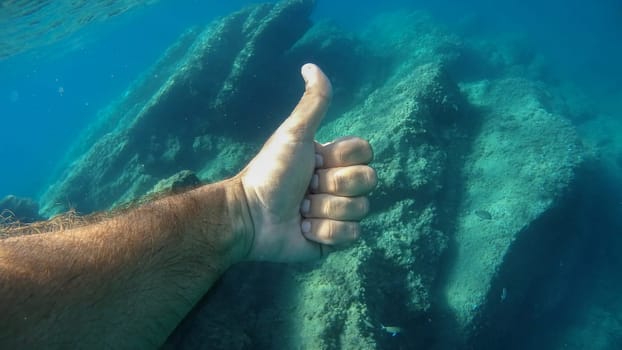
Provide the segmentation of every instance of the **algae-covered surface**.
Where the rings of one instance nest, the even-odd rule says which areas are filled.
[[[84,213],[113,208],[158,192],[220,180],[238,172],[295,104],[304,87],[298,75],[300,65],[310,60],[323,68],[333,83],[335,98],[316,138],[322,143],[346,135],[361,136],[372,144],[379,183],[371,195],[372,211],[363,222],[364,234],[356,246],[310,264],[245,263],[230,269],[169,338],[165,349],[513,349],[612,349],[622,345],[622,303],[616,296],[622,287],[614,272],[622,266],[620,175],[622,144],[619,121],[609,116],[585,116],[589,107],[573,101],[583,101],[576,91],[547,76],[545,63],[513,40],[490,41],[441,26],[428,14],[411,10],[379,13],[356,29],[345,29],[329,21],[313,19],[314,0],[291,0],[250,6],[202,26],[191,27],[128,87],[126,92],[97,112],[95,120],[74,144],[61,170],[39,200],[41,215],[49,216],[71,209]]]

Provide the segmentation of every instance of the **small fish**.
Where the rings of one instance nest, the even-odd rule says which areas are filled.
[[[381,329],[386,332],[391,334],[392,336],[396,336],[396,335],[401,333],[402,332],[402,328],[397,326],[385,326],[381,324]]]
[[[500,298],[502,303],[503,302],[507,299],[507,288],[503,287],[501,293]]]
[[[475,210],[474,213],[477,216],[482,219],[487,220],[491,220],[492,218],[492,214],[489,212],[485,210]]]

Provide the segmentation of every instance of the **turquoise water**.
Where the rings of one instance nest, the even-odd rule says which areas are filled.
[[[0,17],[2,28],[11,28],[16,22],[23,27],[22,31],[4,29],[2,41],[11,41],[9,48],[2,47],[0,66],[0,107],[3,128],[0,139],[4,162],[10,170],[2,173],[0,195],[38,196],[74,137],[92,120],[96,111],[122,92],[187,27],[204,23],[244,5],[258,2],[230,1],[225,5],[216,5],[193,1],[154,1],[153,4],[133,7],[118,15],[108,17],[100,14],[117,13],[117,7],[124,9],[128,6],[109,6],[87,5],[82,16],[100,15],[87,24],[47,31],[49,23],[26,25],[23,18],[7,18],[7,8]],[[468,35],[495,37],[500,34],[519,37],[529,44],[525,49],[545,56],[551,67],[554,79],[576,83],[604,113],[619,114],[622,50],[619,45],[622,5],[615,0],[587,3],[579,1],[542,2],[534,1],[486,1],[387,1],[383,2],[341,1],[337,4],[319,0],[314,16],[316,20],[333,19],[343,27],[355,29],[363,25],[378,12],[407,8],[427,11],[440,23]],[[44,17],[64,16],[62,6]],[[17,2],[8,8],[24,6]]]
[[[7,56],[0,61],[0,74],[2,78],[0,107],[3,126],[0,146],[5,156],[4,163],[12,170],[3,172],[0,188],[0,195],[37,196],[50,180],[51,175],[76,136],[94,117],[96,112],[112,99],[122,94],[130,82],[137,78],[144,69],[154,63],[161,53],[188,27],[207,23],[211,20],[241,6],[248,2],[232,1],[225,5],[209,6],[193,1],[180,2],[164,1],[134,7],[119,15],[108,17],[85,24],[51,29],[49,24],[31,25],[22,18],[8,18],[1,16],[2,28],[11,28],[16,22],[23,30],[3,31],[2,41],[12,41],[11,50],[3,51],[0,56]],[[106,2],[92,2],[82,9],[82,16],[113,12],[119,7]],[[51,2],[42,2],[52,4],[51,14],[44,7],[38,16],[46,18],[57,16],[63,20],[66,9]],[[16,42],[12,37],[20,32],[22,42]],[[51,30],[49,39],[44,34],[47,30]],[[21,7],[19,2],[8,7]]]
[[[383,17],[385,24],[374,19],[384,12],[421,14],[422,27],[435,29],[456,35],[450,41],[496,55],[486,62],[503,62],[498,65],[485,65],[475,52],[447,71],[466,95],[474,96],[505,74],[514,74],[533,82],[543,90],[540,109],[554,110],[577,132],[579,143],[565,146],[569,155],[581,148],[589,163],[580,175],[580,184],[530,223],[532,228],[507,254],[507,263],[499,264],[501,278],[492,281],[490,302],[468,304],[469,311],[483,310],[464,348],[485,349],[622,349],[622,303],[617,296],[622,292],[619,280],[622,221],[622,45],[622,3],[614,0],[587,1],[337,1],[319,0],[311,18],[316,23],[330,21],[350,35],[373,42],[369,46],[389,46],[401,54],[392,60],[404,59],[402,50],[417,50],[406,41],[395,45],[373,39],[390,37],[399,40],[402,27],[392,22],[402,17]],[[260,3],[247,1],[210,2],[161,0],[144,3],[101,1],[75,8],[62,2],[0,1],[0,148],[3,156],[0,177],[0,199],[9,194],[38,200],[74,161],[68,152],[104,107],[129,93],[129,89],[189,27],[199,28],[246,5]],[[358,323],[364,334],[374,339],[378,348],[395,349],[426,348],[451,349],[456,343],[439,339],[453,339],[457,322],[447,314],[441,292],[430,297],[432,307],[414,312],[404,306],[414,299],[405,279],[395,276],[412,272],[392,261],[377,258],[366,265],[369,317]],[[374,57],[358,56],[359,61],[330,64],[336,96],[333,107],[339,111],[357,108],[342,101],[339,88],[358,86],[364,95],[366,83],[382,85],[387,79]],[[227,337],[244,335],[241,347],[278,348],[261,336],[262,331],[288,338],[281,330],[292,331],[275,315],[276,329],[264,330],[268,316],[255,316],[258,327],[237,332],[234,322],[222,322],[210,332]],[[440,279],[422,282],[427,293],[442,288],[454,260],[452,228],[447,229],[448,248],[436,262]],[[192,341],[183,342],[184,337],[201,340],[196,321],[180,328],[170,342],[192,349]],[[345,335],[343,327],[322,333],[328,339],[344,339],[327,344],[326,348],[354,348],[351,334]],[[514,212],[504,213],[496,207],[481,207],[474,212],[482,227],[501,215],[520,216]],[[242,304],[258,315],[266,311],[252,303],[271,303],[273,292],[267,287]],[[222,295],[241,293],[228,278],[214,293],[215,300],[228,300]],[[389,33],[368,32],[367,27],[374,20]],[[381,324],[405,330],[394,335],[384,332]],[[411,211],[406,210],[399,216],[407,230]],[[380,251],[391,244],[371,241],[366,243]],[[381,212],[368,227],[383,228]],[[276,276],[288,275],[277,267],[266,268]],[[455,207],[446,217],[461,217]],[[266,274],[254,266],[249,275]],[[267,305],[267,312],[277,314],[275,305]],[[383,198],[388,213],[392,198]],[[427,268],[412,264],[418,273]],[[252,281],[266,282],[258,277],[247,277]],[[452,219],[438,226],[451,227]],[[327,118],[332,121],[340,117],[334,114]],[[529,246],[535,242],[541,249]],[[385,267],[390,276],[381,273]]]

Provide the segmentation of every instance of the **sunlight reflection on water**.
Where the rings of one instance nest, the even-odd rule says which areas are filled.
[[[157,0],[140,1],[136,0],[81,0],[77,1],[29,0],[0,0],[0,55],[1,59],[41,46],[53,43],[66,37],[92,22],[99,22],[126,12],[134,7],[148,5],[157,2]]]

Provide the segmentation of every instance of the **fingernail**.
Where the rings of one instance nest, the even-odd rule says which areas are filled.
[[[319,186],[319,178],[317,174],[314,174],[312,177],[310,187],[311,189],[316,190]]]
[[[316,68],[314,64],[312,64],[306,63],[308,64],[304,64],[301,68],[301,73],[306,83],[310,85],[315,84],[317,80],[315,76],[312,74],[315,68]]]
[[[316,153],[315,156],[315,167],[322,167],[323,165],[323,159],[322,155]]]
[[[302,233],[306,234],[310,232],[311,228],[311,224],[310,221],[306,220],[303,220],[301,224],[301,227]]]
[[[306,214],[307,213],[309,212],[310,208],[310,200],[308,199],[303,199],[301,206],[301,212]]]

